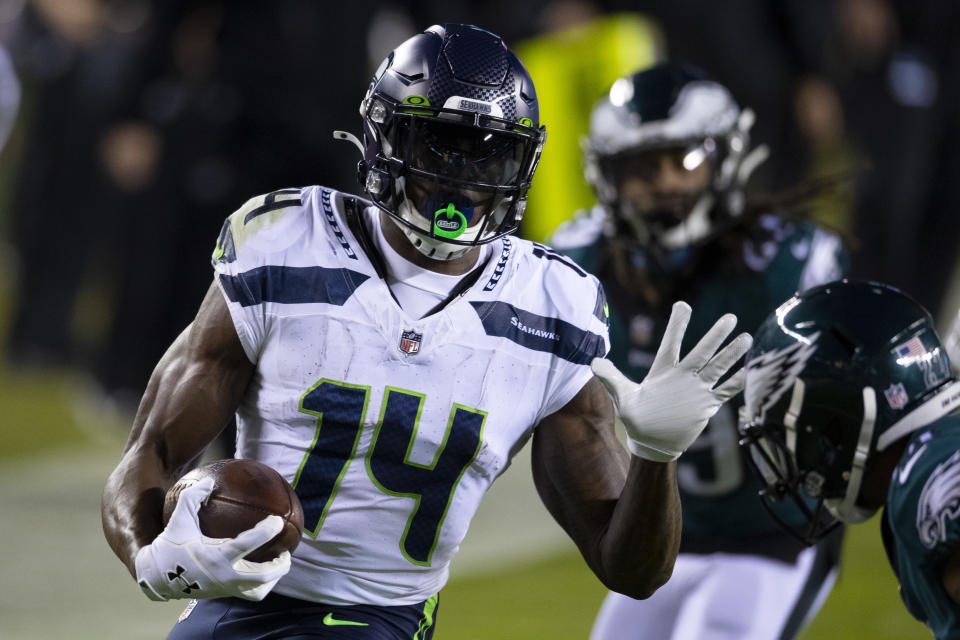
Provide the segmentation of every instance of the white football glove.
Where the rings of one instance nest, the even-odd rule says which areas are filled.
[[[736,325],[737,319],[733,314],[723,315],[683,359],[679,359],[682,340],[691,315],[691,307],[681,300],[675,303],[663,338],[648,374],[641,383],[635,383],[622,374],[609,360],[594,358],[590,367],[612,396],[626,431],[628,447],[633,454],[652,461],[667,462],[674,460],[696,439],[722,404],[743,388],[744,370],[740,371],[714,389],[716,382],[746,353],[752,343],[751,335],[744,333],[738,336],[720,352],[716,351]]]
[[[208,477],[183,490],[166,527],[152,543],[141,548],[135,559],[137,581],[148,598],[159,601],[183,598],[210,598],[233,596],[251,600],[262,600],[291,567],[291,557],[288,550],[269,562],[257,563],[242,559],[245,555],[274,538],[283,528],[283,519],[275,515],[269,515],[252,528],[232,538],[213,538],[203,535],[200,528],[198,513],[202,500],[208,496],[214,486],[213,478]]]

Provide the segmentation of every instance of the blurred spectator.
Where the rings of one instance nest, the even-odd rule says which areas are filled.
[[[837,88],[844,105],[850,138],[871,164],[857,185],[856,231],[861,247],[854,261],[854,275],[884,281],[910,292],[937,318],[956,259],[960,190],[954,180],[960,169],[960,84],[960,5],[949,0],[843,0],[836,5],[835,24],[824,55],[824,71]]]
[[[95,160],[101,136],[136,68],[138,46],[149,8],[144,2],[130,2],[110,8],[94,0],[61,3],[50,0],[38,0],[25,7],[17,36],[13,41],[30,104],[19,171],[9,205],[8,215],[11,239],[17,253],[19,270],[18,295],[7,356],[17,364],[42,365],[71,363],[77,355],[72,335],[75,300],[107,215],[101,198],[104,182]]]
[[[579,140],[588,134],[590,112],[595,102],[601,98],[615,79],[633,70],[656,62],[660,57],[660,34],[655,24],[635,13],[601,14],[597,4],[580,0],[561,0],[545,5],[539,17],[541,33],[516,45],[516,52],[536,81],[542,116],[548,131],[537,179],[531,190],[522,228],[523,236],[541,242],[576,209],[588,207],[594,199],[584,179]]]
[[[25,56],[44,47],[46,58],[62,61],[50,71],[31,75],[35,106],[17,187],[10,208],[13,240],[20,259],[19,298],[7,353],[12,362],[25,365],[76,364],[95,369],[100,386],[110,395],[138,398],[152,367],[172,338],[185,327],[209,283],[209,253],[224,218],[251,194],[320,182],[341,188],[354,184],[350,164],[334,160],[351,149],[334,146],[331,131],[355,124],[357,105],[332,98],[339,94],[362,95],[371,74],[364,57],[341,55],[344,43],[363,41],[376,2],[324,6],[311,0],[282,0],[266,3],[249,0],[132,0],[125,2],[86,0],[70,3],[39,0],[27,11],[32,32]],[[78,299],[97,275],[102,339],[79,349],[77,335]]]
[[[99,366],[99,377],[108,391],[128,390],[138,396],[153,365],[169,342],[185,327],[209,283],[209,250],[225,217],[251,193],[265,193],[281,188],[322,182],[342,188],[353,184],[353,172],[335,158],[352,152],[348,147],[335,147],[331,131],[352,125],[356,119],[356,105],[330,97],[341,94],[362,95],[368,81],[367,61],[361,57],[340,55],[341,45],[365,38],[371,3],[324,6],[309,0],[283,0],[272,2],[205,0],[201,2],[156,2],[157,31],[147,50],[148,65],[128,112],[129,120],[160,133],[164,144],[160,167],[151,186],[121,195],[123,210],[137,214],[125,217],[118,246],[123,253],[121,264],[135,266],[122,271],[117,305],[108,345]]]
[[[20,86],[10,58],[5,48],[0,45],[0,151],[4,147],[17,115],[20,99]]]

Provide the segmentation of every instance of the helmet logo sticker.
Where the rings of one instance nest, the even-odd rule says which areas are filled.
[[[459,108],[462,110],[488,114],[492,113],[492,105],[488,103],[464,99],[460,98]]]
[[[430,106],[430,103],[427,97],[420,95],[411,95],[403,98],[402,103],[403,105],[416,106]],[[431,110],[421,109],[407,109],[406,112],[408,113],[420,115],[432,115]]]
[[[904,387],[900,382],[893,384],[887,389],[883,391],[889,406],[895,410],[899,410],[905,407],[909,400],[909,396]]]
[[[792,389],[796,380],[815,351],[820,332],[816,332],[804,340],[796,342],[783,349],[775,349],[765,353],[749,362],[746,368],[747,381],[745,395],[745,405],[750,415],[763,422],[766,413],[783,395],[788,389]]]
[[[917,520],[917,530],[921,541],[927,548],[932,549],[940,542],[946,542],[949,531],[947,520],[955,520],[960,514],[960,451],[956,451],[949,459],[937,466],[924,485],[918,501]]]
[[[465,215],[457,209],[451,201],[447,206],[434,212],[433,233],[438,236],[451,239],[455,239],[464,233],[467,229],[468,221]]]

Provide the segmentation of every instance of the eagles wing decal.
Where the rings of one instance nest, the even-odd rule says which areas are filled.
[[[940,542],[945,542],[947,538],[947,519],[954,520],[960,513],[960,451],[956,451],[949,459],[937,466],[925,483],[918,501],[917,516],[917,529],[921,541],[927,548],[932,549]]]
[[[769,351],[752,360],[746,368],[746,376],[745,405],[750,415],[762,422],[768,409],[776,403],[785,392],[792,388],[795,381],[816,349],[816,343],[821,333],[817,332],[808,337],[808,342],[797,342],[783,349]]]

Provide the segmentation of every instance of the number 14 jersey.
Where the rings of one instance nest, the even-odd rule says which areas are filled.
[[[212,259],[217,278],[247,357],[258,366],[238,410],[237,457],[257,459],[275,468],[292,483],[304,507],[305,531],[289,573],[274,590],[282,595],[335,604],[400,605],[418,603],[437,593],[446,581],[450,563],[486,490],[544,417],[563,407],[590,379],[589,361],[608,352],[606,302],[597,279],[542,245],[507,236],[494,242],[487,262],[475,283],[441,310],[422,319],[410,318],[397,304],[346,220],[345,194],[320,187],[283,190],[252,199],[225,222]],[[356,216],[379,215],[362,200]]]

